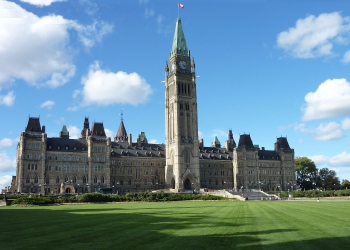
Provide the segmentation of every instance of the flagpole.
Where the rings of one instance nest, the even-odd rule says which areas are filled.
[[[180,8],[178,3],[178,19],[179,17],[179,8]]]

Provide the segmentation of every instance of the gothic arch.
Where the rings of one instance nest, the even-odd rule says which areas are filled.
[[[172,178],[171,183],[171,188],[174,189],[175,189],[175,182],[174,178]]]

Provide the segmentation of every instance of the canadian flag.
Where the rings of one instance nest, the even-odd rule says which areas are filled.
[[[184,8],[184,5],[180,3],[178,3],[178,7]]]

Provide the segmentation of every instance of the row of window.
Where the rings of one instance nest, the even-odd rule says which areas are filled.
[[[54,160],[52,159],[59,161],[79,161],[81,158],[81,161],[86,162],[88,161],[88,157],[84,156],[81,157],[77,156],[58,155],[58,156],[45,155],[45,160]]]
[[[75,172],[79,171],[79,166],[75,165],[77,166],[63,165],[64,166],[60,165],[56,165],[58,166],[55,166],[55,170],[58,171],[63,171],[67,172],[72,171],[77,171]],[[88,166],[81,166],[81,171],[83,172],[87,172],[88,170]],[[51,170],[51,166],[49,164],[48,166],[48,170]]]
[[[210,167],[214,168],[223,167],[232,167],[231,165],[219,164],[200,164],[201,169],[202,168],[207,167],[211,168]]]
[[[67,150],[71,149],[67,146],[61,147],[60,145],[56,147],[58,148],[56,149],[60,150],[63,149]],[[48,149],[51,150],[53,147],[50,145],[48,145]],[[75,146],[72,148],[75,150],[79,149]],[[83,151],[86,149],[83,147],[80,149]]]
[[[27,143],[26,145],[26,149],[36,150],[40,150],[41,148],[41,144],[39,143]]]
[[[40,158],[40,154],[36,154],[32,155],[33,154],[27,154],[26,158],[30,160],[32,159],[36,160],[40,160],[41,156]]]
[[[118,165],[121,166],[127,165],[130,166],[160,166],[160,163],[150,162],[146,162],[134,161],[136,162],[130,161],[118,161]],[[113,160],[111,161],[110,162],[111,165],[115,165],[116,163],[117,162]],[[162,162],[163,165],[165,165],[165,162]]]
[[[106,148],[105,147],[101,147],[95,146],[93,148],[93,152],[106,152]]]

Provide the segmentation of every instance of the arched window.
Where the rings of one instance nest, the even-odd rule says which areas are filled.
[[[75,184],[77,181],[77,179],[75,175],[73,178],[73,183]]]
[[[30,164],[28,164],[28,170],[30,170]]]
[[[50,183],[50,179],[49,176],[46,176],[45,181],[46,184],[49,184]]]
[[[35,170],[37,170],[37,164],[35,164]]]
[[[87,179],[85,175],[83,178],[83,183],[85,184],[87,181]]]
[[[31,170],[34,170],[34,164],[31,165]]]
[[[37,174],[34,178],[34,183],[38,183],[38,177]]]
[[[104,183],[104,177],[102,175],[101,179],[101,183]]]
[[[94,183],[97,183],[97,177],[95,175],[94,179]]]
[[[26,179],[26,183],[30,183],[30,176],[27,176]]]
[[[69,179],[67,175],[64,180],[66,182],[68,182]]]
[[[60,179],[57,175],[56,179],[56,183],[60,183]]]

